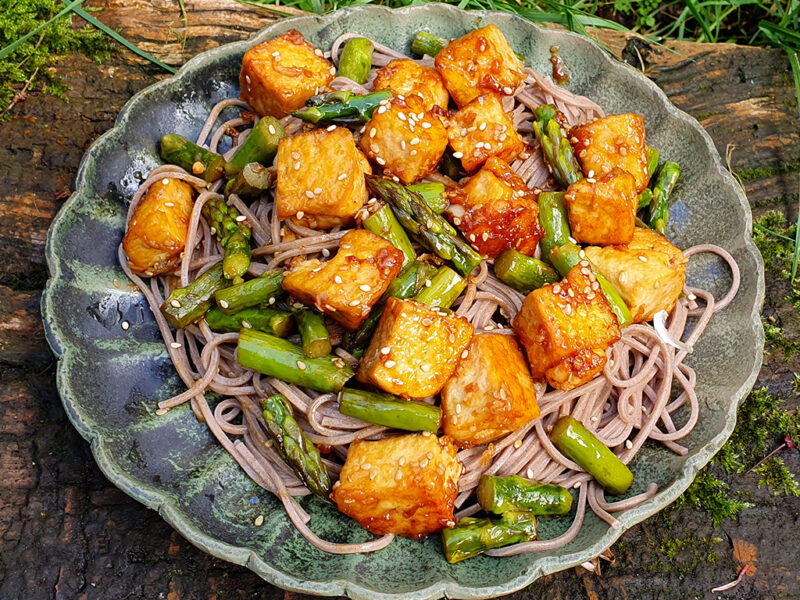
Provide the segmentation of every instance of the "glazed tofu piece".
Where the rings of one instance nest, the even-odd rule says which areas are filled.
[[[285,290],[297,300],[309,306],[313,306],[338,322],[347,329],[354,330],[366,319],[372,306],[378,301],[390,283],[400,271],[403,260],[403,253],[385,239],[364,229],[354,229],[341,238],[338,253],[330,260],[324,263],[316,259],[304,261],[294,266],[285,274],[282,285]]]
[[[512,325],[527,353],[532,375],[535,379],[546,377],[551,386],[559,390],[570,390],[590,380],[603,369],[606,361],[606,350],[622,337],[619,324],[587,261],[583,261],[570,271],[562,282],[545,286],[532,292],[526,297],[521,310],[513,319]]]
[[[506,162],[512,162],[524,149],[524,142],[514,128],[511,118],[504,110],[498,94],[485,94],[476,98],[458,111],[451,117],[448,129],[448,136],[450,144],[457,156],[461,155],[461,164],[469,174],[482,165],[489,157],[494,156]]]
[[[410,184],[432,173],[436,168],[447,146],[447,132],[439,118],[426,111],[424,101],[417,94],[408,96],[395,96],[386,104],[377,108],[366,125],[360,144],[366,156],[382,167],[385,175],[396,176],[405,184]]]
[[[636,227],[631,242],[627,246],[585,247],[586,256],[600,272],[613,283],[630,309],[634,322],[644,322],[652,320],[655,313],[661,310],[671,312],[683,289],[685,282],[685,271],[688,260],[679,249],[672,244],[662,235],[649,229]]]
[[[430,110],[436,106],[447,109],[449,101],[449,95],[441,77],[435,69],[421,65],[409,59],[396,59],[377,71],[373,84],[374,91],[389,90],[396,95],[410,96],[416,95],[423,99],[424,110]]]
[[[451,220],[482,255],[495,258],[506,249],[513,248],[526,255],[532,255],[543,232],[538,220],[539,209],[534,192],[527,187],[522,179],[502,160],[492,156],[477,174],[472,177],[463,188],[448,194],[450,205],[447,210]]]
[[[441,75],[450,94],[459,107],[464,106],[480,95],[489,92],[511,95],[525,78],[523,66],[508,43],[500,29],[493,25],[484,26],[450,42],[435,58],[435,66]]]
[[[600,177],[617,167],[630,173],[635,178],[637,194],[648,185],[649,178],[645,127],[643,116],[636,114],[628,113],[619,115],[613,115],[597,119],[571,129],[569,136],[575,152],[582,166],[582,170],[587,177]]]
[[[379,535],[391,533],[416,540],[454,524],[453,512],[462,466],[456,456],[456,449],[451,440],[426,433],[410,434],[374,441],[355,441],[350,447],[338,481],[333,486],[332,498],[341,512],[351,517],[372,533]]]
[[[628,172],[616,167],[604,175],[597,178],[584,178],[570,185],[565,195],[565,199],[572,235],[580,243],[601,245],[626,244],[630,242],[633,236],[638,202],[638,194],[634,177]]]
[[[184,249],[193,206],[194,190],[190,185],[178,179],[164,178],[150,185],[133,213],[122,243],[132,272],[150,276],[168,272],[176,266]]]
[[[353,223],[355,215],[368,199],[364,174],[371,171],[368,163],[358,149],[351,133],[347,128],[339,127],[332,130],[317,129],[280,139],[276,158],[277,178],[275,201],[280,219],[292,218],[300,224],[314,228],[326,228]]]
[[[387,303],[371,341],[361,361],[357,377],[360,381],[377,386],[387,392],[407,398],[424,398],[437,393],[454,371],[473,334],[473,327],[467,320],[452,313],[440,312],[416,301],[390,298]]]
[[[455,372],[442,389],[443,432],[454,440],[459,447],[467,447],[488,443],[522,427],[540,415],[533,381],[527,361],[515,336],[494,334],[475,334]]]
[[[312,45],[296,30],[290,30],[279,36],[255,46],[245,52],[239,79],[241,90],[240,98],[252,106],[258,115],[263,116],[269,115],[279,118],[286,116],[289,112],[301,108],[310,97],[320,92],[336,75],[335,67],[323,57],[323,52]]]

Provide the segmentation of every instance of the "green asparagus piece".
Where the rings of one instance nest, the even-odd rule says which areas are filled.
[[[231,177],[235,176],[249,163],[259,163],[266,167],[271,165],[278,148],[279,140],[286,136],[285,130],[278,119],[270,116],[264,116],[256,123],[242,144],[237,147],[233,155],[225,167],[226,176]]]
[[[637,211],[638,210],[648,207],[650,205],[653,195],[653,191],[649,188],[645,188],[639,195]]]
[[[392,395],[348,388],[343,388],[339,395],[339,411],[345,415],[378,425],[410,431],[428,431],[436,434],[440,426],[442,413],[440,408],[434,405],[423,402],[402,399]]]
[[[448,267],[444,266],[439,268],[434,276],[430,280],[432,285],[423,287],[421,291],[414,296],[414,299],[419,302],[435,308],[448,309],[462,293],[466,287],[467,283],[465,279]]]
[[[554,117],[556,108],[552,105],[544,105],[533,111],[537,119],[533,124],[534,133],[542,148],[544,159],[554,177],[562,187],[566,188],[571,184],[583,178],[580,166],[575,156],[571,145],[560,125]]]
[[[570,512],[572,504],[572,497],[567,489],[557,485],[539,483],[514,475],[504,477],[488,475],[482,475],[476,493],[479,504],[484,510],[497,514],[502,514],[509,511],[529,511],[537,515],[563,515]]]
[[[281,338],[250,329],[243,329],[240,334],[238,345],[238,361],[242,366],[293,384],[310,388],[325,393],[338,392],[354,374],[342,359],[333,355],[317,358],[308,358],[299,346]]]
[[[235,207],[227,205],[222,199],[210,198],[202,208],[202,213],[212,230],[217,236],[225,252],[223,260],[223,268],[226,279],[240,280],[250,266],[251,256],[250,240],[251,232]]]
[[[428,56],[434,57],[445,47],[449,44],[449,40],[424,31],[420,31],[416,35],[412,43],[411,49],[413,53],[419,56],[429,55]]]
[[[286,337],[292,330],[294,323],[294,318],[291,313],[269,308],[248,308],[229,315],[222,312],[219,307],[215,306],[208,310],[205,316],[206,321],[211,329],[216,332],[223,333],[239,332],[243,328],[252,329],[280,337]]]
[[[304,434],[293,416],[291,405],[284,396],[278,394],[261,400],[261,406],[267,430],[275,443],[275,448],[284,460],[313,493],[327,500],[331,489],[331,481],[326,467],[322,461],[319,451],[313,443]]]
[[[277,298],[283,294],[282,286],[283,270],[267,270],[260,276],[242,283],[231,286],[215,294],[215,299],[222,312],[229,315],[235,314],[243,309],[259,305],[263,303],[269,303],[271,298]]]
[[[548,261],[551,251],[556,247],[568,242],[571,234],[566,207],[564,203],[565,192],[543,192],[538,195],[539,213],[539,221],[544,231],[544,235],[539,242],[542,256]]]
[[[619,322],[620,327],[626,327],[632,323],[632,316],[625,302],[614,285],[593,266],[589,263],[593,270],[598,283]],[[550,255],[551,262],[561,275],[565,277],[569,271],[583,260],[580,247],[571,242],[569,242],[554,249]]]
[[[596,479],[601,486],[608,492],[615,495],[622,494],[628,490],[632,483],[633,475],[629,468],[607,447],[579,422],[571,416],[564,416],[558,420],[550,434],[550,439],[563,454],[575,462]]]
[[[212,305],[212,298],[217,291],[230,285],[230,281],[224,276],[222,263],[216,265],[185,287],[173,290],[160,308],[163,315],[172,326],[179,329],[184,328],[204,315]]]
[[[332,348],[328,331],[325,325],[324,316],[312,309],[307,308],[293,309],[294,315],[297,323],[297,327],[301,337],[303,353],[308,357],[313,358],[318,358],[329,354]]]
[[[160,149],[161,156],[166,162],[179,166],[190,173],[201,176],[207,182],[211,182],[222,177],[225,165],[225,159],[220,155],[205,149],[177,134],[167,134],[161,138]]]
[[[261,196],[272,184],[274,179],[272,172],[259,163],[248,163],[237,176],[229,180],[225,188],[226,197],[234,194],[246,200],[254,200]]]
[[[409,190],[418,193],[424,201],[435,213],[440,214],[448,207],[449,202],[445,194],[445,188],[444,184],[435,182],[430,182],[426,183],[420,183],[407,186]]]
[[[445,558],[451,563],[455,563],[477,555],[488,550],[522,542],[533,541],[537,536],[537,524],[535,515],[527,511],[509,511],[496,518],[477,518],[469,517],[461,519],[455,527],[443,529],[441,533]]]
[[[373,193],[390,204],[400,223],[423,244],[443,259],[452,261],[456,269],[461,275],[466,276],[482,262],[482,257],[465,241],[458,237],[451,225],[441,216],[432,211],[417,193],[410,191],[403,186],[390,180],[371,175],[365,175],[368,186]]]
[[[336,91],[314,96],[307,101],[305,107],[292,112],[293,115],[307,122],[324,124],[331,123],[349,124],[366,123],[371,117],[375,109],[383,102],[391,98],[392,94],[388,89],[364,95],[358,95],[345,91]]]
[[[527,294],[541,287],[547,283],[556,283],[559,279],[559,275],[554,269],[540,260],[523,254],[513,249],[507,249],[495,260],[494,267],[495,273],[500,280],[523,294]]]
[[[659,162],[660,156],[660,152],[657,150],[648,146],[646,150],[647,152],[648,166],[648,170],[649,180],[652,181],[658,169]]]
[[[416,255],[411,242],[401,224],[399,223],[392,210],[388,205],[384,205],[363,221],[364,228],[388,240],[397,248],[402,251],[404,256],[402,266],[405,267],[415,259]]]
[[[667,161],[660,167],[653,189],[653,194],[650,206],[648,225],[654,230],[664,235],[666,232],[666,225],[669,215],[669,197],[677,182],[680,172],[680,168],[677,162]]]
[[[368,75],[372,64],[372,58],[374,47],[371,41],[365,38],[352,38],[346,42],[340,58],[337,75],[341,77],[346,77],[359,84],[364,84],[367,80]]]

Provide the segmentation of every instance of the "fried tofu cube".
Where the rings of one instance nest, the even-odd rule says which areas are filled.
[[[255,46],[245,52],[239,78],[241,93],[240,98],[252,106],[258,115],[263,116],[269,115],[278,118],[284,117],[290,112],[301,108],[309,98],[317,93],[329,83],[336,75],[335,67],[323,57],[322,52],[306,41],[304,37],[296,30],[290,30],[279,36]]]
[[[635,323],[651,321],[654,315],[661,310],[672,311],[684,287],[686,265],[688,260],[679,249],[672,244],[662,235],[649,229],[636,227],[631,242],[627,246],[585,247],[586,257],[617,289],[629,308]]]
[[[341,512],[351,517],[372,533],[379,535],[391,533],[416,540],[454,524],[454,504],[458,491],[458,481],[463,468],[456,455],[456,448],[447,437],[439,438],[428,432],[419,434],[410,434],[374,441],[355,441],[350,447],[338,481],[334,485],[331,497]]]
[[[638,203],[638,194],[634,177],[628,172],[616,167],[603,176],[596,178],[584,178],[570,185],[565,195],[565,199],[572,235],[578,242],[598,245],[627,244],[632,239]]]
[[[517,57],[501,31],[494,24],[483,27],[450,42],[435,58],[435,66],[441,75],[450,94],[458,106],[462,107],[480,95],[489,92],[511,95],[519,84],[526,78],[523,65]]]
[[[389,298],[369,346],[361,360],[357,378],[364,383],[375,385],[387,392],[407,398],[425,398],[438,392],[455,370],[461,355],[472,337],[473,327],[467,320],[452,313],[443,313],[417,301]]]
[[[315,228],[325,228],[353,223],[355,215],[368,199],[364,173],[369,171],[369,165],[358,149],[351,133],[347,128],[339,127],[332,130],[318,129],[282,138],[279,143],[276,160],[277,166],[277,178],[275,200],[280,220],[293,217],[298,223]]]
[[[512,325],[527,353],[532,375],[535,379],[546,377],[551,386],[560,390],[570,390],[590,380],[603,369],[606,361],[606,350],[621,337],[619,323],[601,289],[588,262],[584,261],[570,271],[562,282],[545,286],[528,294],[519,313],[513,318]]]
[[[447,146],[447,132],[439,118],[426,111],[424,101],[417,94],[408,96],[395,96],[385,105],[378,107],[365,127],[365,132],[360,141],[361,147],[368,158],[374,161],[384,169],[384,174],[396,176],[405,184],[410,184],[432,173],[436,168]]]
[[[416,95],[422,98],[425,110],[430,110],[436,106],[447,109],[449,101],[449,95],[441,77],[435,69],[421,65],[411,59],[396,59],[377,71],[373,84],[374,91],[389,90],[396,95],[410,96]]]
[[[441,391],[444,434],[453,438],[459,447],[468,447],[488,443],[520,428],[538,417],[539,413],[534,384],[527,361],[515,336],[495,334],[475,334],[456,370]]]
[[[599,177],[617,167],[630,173],[635,178],[637,194],[647,186],[649,179],[646,138],[644,119],[641,115],[630,113],[625,114],[606,116],[572,128],[569,135],[575,152],[582,166],[582,170],[587,177]]]
[[[463,188],[454,190],[448,194],[450,205],[447,210],[453,222],[482,255],[495,259],[502,251],[512,248],[526,255],[532,255],[543,232],[538,220],[539,209],[535,194],[507,164],[498,158],[491,157],[480,171],[471,178]]]
[[[382,237],[363,229],[354,229],[341,238],[338,253],[326,263],[315,259],[304,261],[294,266],[285,274],[282,286],[294,298],[327,314],[347,329],[354,330],[367,318],[371,308],[380,298],[390,283],[400,271],[403,260],[403,253]]]
[[[512,162],[524,149],[524,142],[513,126],[512,120],[505,111],[497,94],[485,94],[476,98],[458,111],[451,117],[448,129],[449,142],[454,151],[460,155],[463,168],[470,173],[482,165],[489,157],[494,156],[506,162]]]

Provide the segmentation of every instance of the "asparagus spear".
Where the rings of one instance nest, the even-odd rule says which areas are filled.
[[[235,208],[226,204],[222,199],[212,198],[205,203],[202,209],[202,213],[212,230],[217,236],[225,252],[223,260],[223,270],[226,278],[239,281],[250,266],[251,256],[250,240],[251,232],[249,227],[244,223],[244,219]]]
[[[416,35],[412,43],[411,49],[414,54],[421,56],[428,55],[434,57],[445,47],[449,44],[449,40],[424,31],[420,31]]]
[[[222,263],[216,265],[185,287],[173,290],[160,308],[163,315],[174,328],[184,328],[204,315],[212,305],[212,298],[215,292],[230,285],[230,281],[224,276]]]
[[[364,95],[358,95],[345,91],[336,91],[314,96],[307,101],[305,107],[292,112],[293,115],[305,121],[313,123],[338,123],[345,124],[366,123],[371,117],[374,110],[383,102],[392,97],[392,93],[388,89]]]
[[[332,348],[328,331],[326,327],[323,315],[309,308],[300,308],[293,311],[302,342],[302,349],[305,356],[312,358],[318,358],[326,355],[330,353]]]
[[[177,134],[168,134],[162,137],[160,144],[160,155],[167,162],[181,167],[189,172],[202,177],[207,182],[211,182],[222,177],[225,165],[225,159],[220,155],[205,149]]]
[[[568,242],[571,234],[566,207],[564,203],[565,192],[543,192],[538,195],[539,213],[539,221],[545,234],[539,241],[542,256],[549,261],[550,252],[556,247]]]
[[[397,248],[403,252],[404,257],[402,266],[405,267],[415,259],[416,254],[406,232],[400,224],[389,206],[384,204],[382,207],[363,221],[364,228],[388,240]]]
[[[639,194],[637,210],[645,208],[649,206],[652,200],[653,194],[652,190],[650,188],[646,188]]]
[[[558,273],[554,269],[538,259],[524,255],[513,249],[507,249],[495,260],[494,267],[495,273],[500,280],[522,293],[527,294],[547,283],[556,283],[559,279]]]
[[[279,141],[286,135],[285,131],[279,120],[270,116],[264,116],[254,126],[243,143],[239,145],[225,167],[226,176],[232,177],[238,174],[249,163],[259,163],[267,167],[271,165],[277,150]]]
[[[339,63],[337,75],[341,77],[347,77],[359,84],[364,84],[367,80],[368,75],[372,64],[372,58],[374,47],[371,41],[365,38],[352,38],[346,42]]]
[[[237,176],[229,180],[226,186],[225,191],[226,196],[234,194],[244,199],[251,200],[257,199],[272,185],[274,178],[271,171],[259,163],[247,163]]]
[[[575,156],[571,145],[555,116],[556,108],[552,105],[542,105],[534,111],[537,120],[533,122],[534,133],[541,146],[545,161],[556,180],[565,188],[571,184],[583,178],[580,166]]]
[[[630,470],[618,457],[579,422],[571,416],[564,416],[558,420],[550,434],[550,439],[563,454],[575,462],[596,479],[601,486],[608,492],[615,495],[623,494],[632,484],[633,476]]]
[[[443,529],[441,533],[445,558],[452,564],[477,555],[488,550],[516,543],[531,541],[537,538],[537,524],[535,515],[527,511],[509,511],[496,518],[477,518],[469,517],[461,519],[455,527]]]
[[[307,358],[299,346],[281,338],[250,329],[242,329],[238,343],[238,360],[241,365],[266,375],[280,379],[289,383],[310,388],[325,393],[338,392],[354,374],[342,359],[332,355],[318,358]]]
[[[313,493],[327,500],[331,489],[331,481],[326,468],[315,445],[305,436],[292,414],[292,407],[284,396],[278,394],[261,400],[261,406],[267,430],[275,443],[275,448],[284,460]]]
[[[386,394],[348,388],[343,388],[339,395],[339,410],[342,414],[375,424],[397,429],[412,431],[428,431],[436,434],[440,426],[442,412],[439,407],[424,402],[407,400]]]
[[[269,308],[248,308],[229,315],[222,312],[219,307],[215,306],[208,310],[205,316],[206,322],[213,331],[222,333],[237,332],[244,328],[249,328],[280,337],[286,337],[293,329],[294,317],[290,313]]]
[[[646,150],[647,154],[648,164],[648,174],[651,181],[655,175],[658,169],[659,162],[660,156],[660,151],[655,149],[648,146]]]
[[[666,231],[666,225],[669,215],[669,197],[677,182],[680,172],[680,168],[677,162],[667,161],[659,170],[653,189],[652,199],[650,204],[649,219],[648,224],[654,230],[664,235]]]
[[[406,230],[415,235],[423,244],[445,260],[451,260],[459,273],[466,276],[482,262],[482,257],[465,241],[458,237],[451,225],[441,216],[432,211],[417,193],[410,191],[403,186],[390,180],[371,175],[364,175],[372,192],[391,205],[392,209],[400,222]]]
[[[215,299],[222,312],[229,315],[235,314],[243,309],[270,302],[270,299],[279,297],[283,293],[282,286],[283,270],[268,270],[258,277],[239,284],[233,285],[222,290],[215,294]]]
[[[439,268],[434,276],[430,279],[431,285],[426,285],[414,297],[415,300],[433,307],[448,309],[461,294],[466,287],[467,283],[465,279],[460,276],[448,267],[444,266]]]
[[[429,182],[427,183],[420,183],[407,186],[409,190],[417,193],[421,196],[423,200],[435,213],[440,214],[448,207],[449,203],[445,193],[445,188],[444,184],[435,182]]]
[[[529,511],[537,515],[563,515],[570,512],[572,504],[572,497],[567,489],[557,485],[539,483],[514,475],[504,477],[488,475],[482,475],[476,493],[479,504],[485,511],[500,514],[510,511]]]

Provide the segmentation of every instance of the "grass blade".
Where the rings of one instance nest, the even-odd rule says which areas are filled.
[[[268,1],[270,0],[235,0],[235,1],[248,6],[252,6],[283,17],[290,17],[297,15],[290,13],[276,9],[273,5],[269,5],[264,2]]]
[[[16,40],[4,48],[0,49],[0,60],[1,60],[13,53],[18,48],[24,44],[29,39],[51,25],[55,21],[71,11],[78,5],[82,3],[85,0],[74,0],[49,20],[43,23],[25,35]]]
[[[701,15],[695,0],[685,0],[686,6],[694,18],[702,28],[707,41],[711,43],[716,43],[716,38],[712,33],[707,22]]]
[[[794,251],[791,274],[790,284],[794,283],[797,272],[798,264],[800,260],[800,188],[799,186],[798,195],[798,215],[796,223],[796,228],[794,244]],[[800,183],[800,177],[798,177],[799,181]]]

